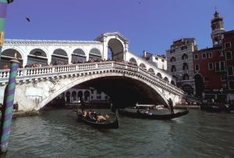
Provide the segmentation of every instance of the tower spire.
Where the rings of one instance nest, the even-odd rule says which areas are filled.
[[[222,41],[222,35],[225,31],[223,25],[223,18],[219,16],[219,12],[217,11],[217,7],[215,7],[215,11],[213,19],[211,21],[211,30],[212,28],[211,37],[213,45],[214,46],[220,45]]]

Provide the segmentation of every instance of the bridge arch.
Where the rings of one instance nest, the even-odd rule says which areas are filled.
[[[154,86],[152,82],[142,77],[135,75],[135,73],[127,72],[120,70],[109,71],[101,72],[82,74],[86,76],[85,78],[77,78],[69,79],[69,78],[59,81],[59,85],[61,85],[60,89],[57,90],[50,94],[47,98],[43,99],[41,103],[38,104],[38,110],[55,98],[60,94],[73,87],[79,85],[83,85],[93,87],[98,90],[102,91],[109,96],[115,105],[122,106],[120,105],[127,106],[131,106],[137,102],[140,103],[147,103],[162,104],[167,105],[167,100],[160,89]],[[84,92],[80,92],[76,93],[72,92],[70,96],[77,95],[81,97],[87,97],[91,94]],[[126,75],[122,76],[123,72]]]
[[[63,93],[62,97],[68,96],[68,93],[64,94],[68,89],[78,85],[82,87],[93,87],[98,90],[103,92],[112,98],[115,103],[130,105],[141,102],[158,104],[159,103],[163,103],[167,104],[166,100],[170,97],[174,98],[172,102],[176,103],[180,102],[183,91],[147,71],[143,70],[137,66],[132,66],[131,64],[124,62],[106,61],[104,62],[99,62],[78,64],[62,65],[43,67],[35,68],[19,69],[17,72],[17,85],[15,99],[19,104],[19,109],[25,110],[30,109],[34,109],[38,110],[55,98]],[[0,71],[0,91],[4,91],[4,85],[8,84],[9,73],[9,69]],[[0,95],[0,99],[4,99],[2,95]],[[134,97],[128,96],[132,93]],[[70,97],[72,93],[70,92]]]

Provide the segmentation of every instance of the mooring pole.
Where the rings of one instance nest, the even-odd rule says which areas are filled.
[[[5,89],[4,99],[3,104],[2,114],[1,121],[1,143],[1,153],[6,153],[8,149],[9,138],[10,134],[10,128],[12,119],[13,111],[14,98],[15,92],[16,82],[17,70],[19,66],[19,62],[16,57],[16,54],[14,58],[9,62],[11,62],[10,69],[10,74],[8,84]]]
[[[4,35],[5,25],[7,10],[7,6],[8,4],[13,2],[13,0],[0,0],[0,54],[1,56],[1,52],[4,39]]]

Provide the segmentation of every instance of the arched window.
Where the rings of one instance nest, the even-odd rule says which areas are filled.
[[[188,70],[189,68],[187,63],[183,63],[183,70]]]
[[[176,60],[175,56],[174,58],[173,56],[170,60],[170,62],[175,62]]]
[[[171,68],[171,72],[176,72],[176,68],[175,65],[172,65]]]
[[[183,54],[182,56],[182,60],[188,59],[188,55],[187,54]]]

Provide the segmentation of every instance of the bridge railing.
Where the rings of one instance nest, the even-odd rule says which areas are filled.
[[[16,80],[38,79],[39,78],[51,77],[68,74],[90,71],[95,70],[111,69],[111,68],[124,70],[131,71],[136,73],[137,72],[142,75],[152,80],[156,81],[162,86],[170,87],[172,89],[178,91],[179,89],[175,86],[169,83],[156,75],[153,74],[144,69],[130,63],[122,62],[108,61],[104,61],[106,62],[100,62],[82,63],[67,65],[60,65],[52,66],[40,67],[20,68],[17,71],[17,76]],[[3,69],[1,70],[0,71],[0,83],[5,84],[8,82],[10,71],[9,69]]]

